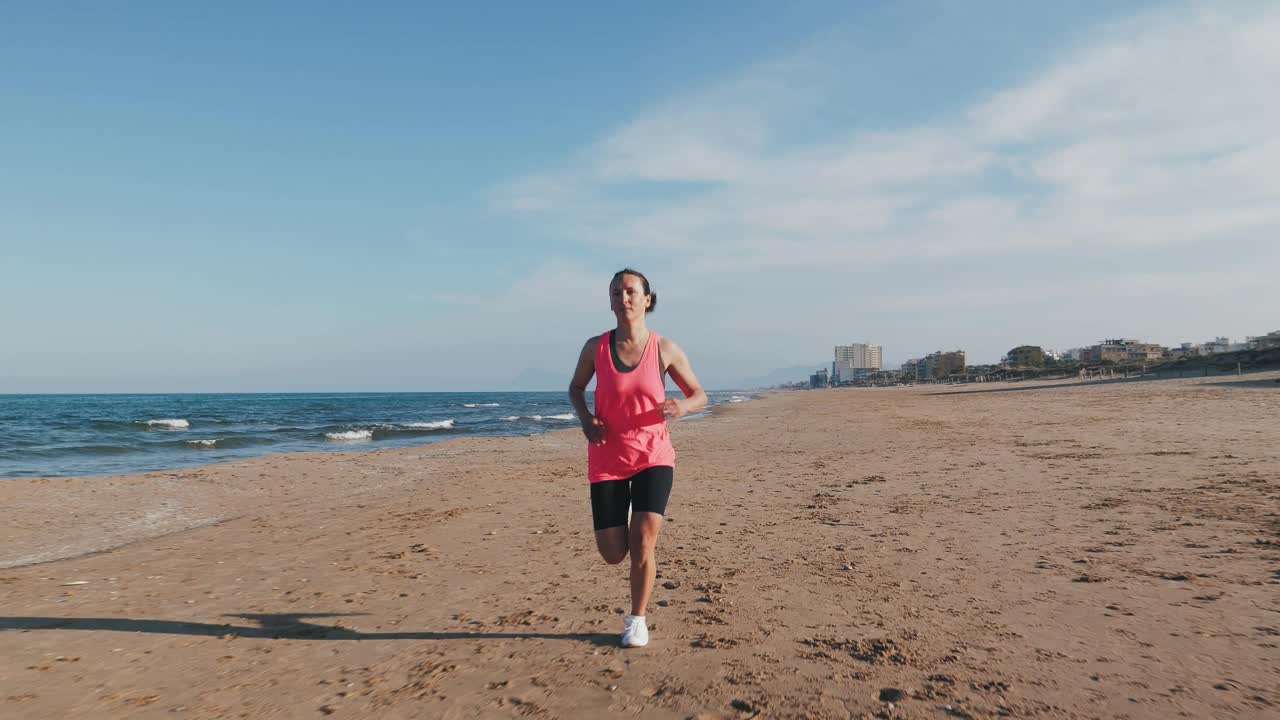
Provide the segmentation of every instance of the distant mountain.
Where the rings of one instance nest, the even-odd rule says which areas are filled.
[[[538,368],[525,368],[512,380],[507,384],[506,389],[513,391],[543,391],[566,390],[569,384],[570,376],[567,372],[556,372]]]
[[[767,375],[742,379],[736,387],[740,387],[744,389],[753,388],[760,388],[802,381],[808,381],[809,376],[821,368],[830,368],[830,363],[817,362],[811,365],[794,366],[772,370]]]

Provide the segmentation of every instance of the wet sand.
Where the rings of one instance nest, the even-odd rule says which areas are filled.
[[[462,439],[420,448],[279,456],[130,477],[0,481],[0,718],[639,717],[651,718],[860,717],[1236,718],[1280,716],[1280,386],[1268,375],[1083,385],[1057,382],[782,394],[719,409],[713,418],[675,424],[678,480],[661,540],[649,647],[623,651],[616,636],[627,599],[626,566],[606,566],[596,555],[590,524],[583,441],[576,429],[528,438]]]

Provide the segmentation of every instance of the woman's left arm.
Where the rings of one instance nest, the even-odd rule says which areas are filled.
[[[668,418],[675,418],[703,409],[707,403],[707,396],[695,375],[684,351],[673,341],[668,338],[662,338],[661,355],[668,360],[667,371],[686,397],[681,400],[669,399],[664,402],[664,415]]]

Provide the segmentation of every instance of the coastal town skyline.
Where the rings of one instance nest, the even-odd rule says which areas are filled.
[[[1116,338],[1101,340],[1091,345],[1061,350],[1029,344],[1014,346],[995,363],[975,363],[969,361],[964,349],[937,350],[920,357],[908,359],[899,366],[889,366],[883,362],[883,348],[878,344],[866,342],[834,346],[833,359],[829,366],[820,366],[816,372],[808,376],[808,387],[815,387],[903,379],[940,379],[969,374],[969,367],[1020,369],[1129,363],[1154,364],[1216,356],[1232,356],[1251,351],[1280,350],[1280,329],[1265,334],[1246,337],[1243,342],[1234,342],[1227,336],[1218,336],[1206,342],[1182,342],[1175,346],[1148,343],[1136,338]]]

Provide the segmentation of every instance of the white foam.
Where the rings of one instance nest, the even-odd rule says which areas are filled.
[[[521,419],[520,416],[510,416],[502,418],[503,421],[514,422],[512,421],[517,421]]]
[[[489,407],[499,407],[501,403],[464,403],[463,406],[468,408]]]
[[[551,420],[574,420],[577,416],[567,413],[566,414],[546,415],[533,415],[521,417],[522,416],[512,416],[501,418],[505,421],[515,421],[523,419],[536,421]]]
[[[195,440],[186,440],[187,443],[195,446],[212,447],[219,443],[218,439],[197,439]]]
[[[545,416],[545,419],[562,420],[571,420],[575,419],[575,415],[566,413],[567,414],[563,414],[551,415]]]
[[[454,427],[454,419],[446,419],[446,420],[430,422],[421,422],[405,423],[403,427],[422,429],[449,429]]]
[[[151,426],[161,426],[173,429],[184,429],[189,428],[190,424],[188,420],[184,419],[168,418],[164,419],[153,419],[145,421],[145,424]]]
[[[330,440],[341,441],[352,441],[371,440],[373,436],[373,430],[353,430],[342,432],[326,433],[325,437]]]
[[[736,395],[731,397],[729,402],[734,403],[746,401],[748,398],[741,396]]]

